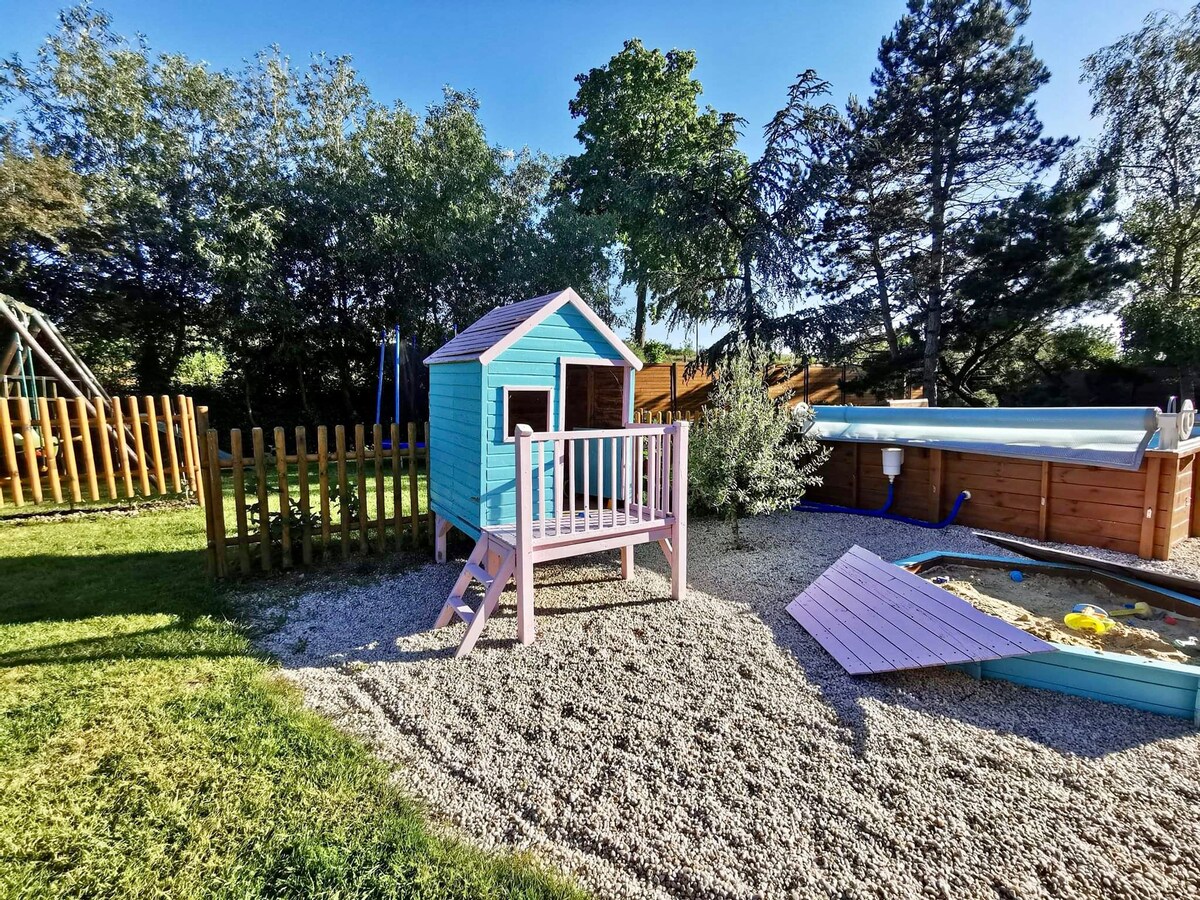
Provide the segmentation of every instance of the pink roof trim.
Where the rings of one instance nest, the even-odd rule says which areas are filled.
[[[486,365],[510,347],[556,311],[569,303],[579,311],[632,368],[640,370],[642,362],[580,297],[573,289],[567,289],[494,309],[469,326],[424,360],[425,364],[433,364],[477,360]]]

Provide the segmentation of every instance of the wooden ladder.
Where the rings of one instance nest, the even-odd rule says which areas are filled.
[[[497,607],[500,596],[514,574],[516,550],[512,548],[504,548],[501,552],[499,563],[494,574],[490,574],[484,566],[490,545],[488,537],[484,533],[477,542],[441,611],[435,623],[435,628],[440,628],[450,624],[456,617],[467,623],[467,630],[462,642],[455,654],[455,658],[463,657],[473,649],[488,619]],[[472,581],[478,581],[484,586],[485,594],[477,609],[472,609],[463,599],[466,591]]]

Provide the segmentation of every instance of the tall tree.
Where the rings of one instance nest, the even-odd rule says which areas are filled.
[[[60,29],[43,44],[33,66],[14,57],[0,67],[0,80],[14,93],[23,134],[53,156],[68,159],[81,180],[87,206],[93,213],[89,229],[67,234],[72,252],[47,255],[18,287],[44,303],[80,335],[89,351],[102,355],[107,342],[128,346],[139,387],[156,392],[167,389],[174,371],[196,337],[212,297],[203,253],[208,209],[220,204],[225,182],[223,151],[240,121],[233,80],[175,54],[154,55],[143,41],[127,41],[112,31],[108,17],[83,5],[60,14]]]
[[[811,339],[821,356],[830,361],[854,361],[881,375],[875,381],[901,376],[919,359],[919,347],[910,334],[913,317],[919,312],[919,299],[912,264],[921,233],[919,186],[910,175],[915,168],[906,146],[887,146],[878,131],[879,111],[850,98],[844,119],[836,130],[833,174],[824,202],[825,211],[817,240],[821,267],[812,287],[826,301],[812,318]]]
[[[952,288],[952,310],[939,360],[940,381],[957,401],[973,405],[995,402],[996,387],[1005,369],[1028,366],[1029,360],[1023,358],[1033,337],[1049,335],[1071,317],[1087,311],[1108,312],[1111,300],[1135,273],[1127,241],[1116,230],[1116,197],[1109,166],[1102,164],[1067,172],[1052,186],[1029,185],[1017,196],[999,203],[995,209],[977,218],[975,234],[965,243],[962,273]]]
[[[1143,28],[1084,60],[1084,78],[1089,82],[1094,103],[1093,114],[1104,119],[1103,141],[1119,164],[1123,190],[1130,203],[1123,226],[1143,250],[1143,268],[1136,295],[1123,314],[1126,348],[1144,361],[1179,366],[1186,394],[1194,393],[1195,372],[1200,363],[1200,7],[1193,7],[1184,17],[1162,11],[1147,17]]]
[[[954,286],[962,272],[966,242],[973,231],[973,220],[1001,195],[1014,193],[1058,161],[1069,140],[1044,140],[1032,96],[1050,75],[1018,32],[1029,16],[1028,0],[909,0],[908,10],[879,48],[879,65],[871,79],[877,90],[872,102],[878,113],[878,135],[884,152],[911,160],[909,177],[922,223],[912,263],[921,283],[920,300],[923,322],[922,376],[925,395],[934,406],[939,400],[939,366],[945,323],[956,315]]]
[[[674,181],[697,165],[699,154],[731,150],[736,140],[735,117],[697,106],[702,85],[692,77],[697,55],[690,51],[646,49],[640,40],[630,40],[606,65],[577,76],[578,92],[570,104],[571,115],[581,120],[576,135],[584,151],[567,159],[563,168],[564,183],[582,211],[610,217],[620,241],[625,283],[634,284],[636,296],[632,338],[639,347],[644,343],[647,320],[677,308],[695,309],[702,296],[686,295],[678,273],[698,267],[710,270],[713,247],[680,227],[672,213]],[[659,296],[656,309],[651,293]]]
[[[0,140],[0,254],[21,254],[18,245],[36,245],[43,248],[58,249],[65,233],[83,225],[86,220],[81,180],[66,159],[48,155],[35,145],[21,153],[9,140]]]
[[[824,101],[829,85],[809,69],[789,88],[788,101],[764,129],[765,149],[753,163],[734,148],[713,147],[680,183],[682,225],[686,229],[730,250],[716,270],[690,272],[694,293],[704,289],[712,294],[712,319],[731,328],[708,350],[710,366],[731,353],[759,345],[775,349],[781,344],[795,346],[806,337],[796,327],[803,319],[788,307],[801,292],[816,257],[815,235],[822,201],[832,172],[831,154],[839,120],[836,109]]]

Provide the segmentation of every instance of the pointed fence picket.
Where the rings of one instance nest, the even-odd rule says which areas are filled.
[[[327,426],[317,426],[315,449],[310,449],[310,429],[297,425],[291,435],[283,426],[272,429],[269,440],[260,427],[251,432],[252,456],[246,457],[241,430],[233,429],[225,437],[208,427],[206,408],[199,409],[202,480],[208,498],[206,524],[209,572],[219,578],[305,566],[356,555],[378,555],[431,543],[433,531],[428,492],[428,424],[354,425],[349,433],[344,425],[336,425],[331,448]]]
[[[74,505],[181,496],[190,496],[202,503],[200,457],[193,400],[186,397],[73,397],[41,395],[34,402],[23,396],[0,397],[0,507]]]

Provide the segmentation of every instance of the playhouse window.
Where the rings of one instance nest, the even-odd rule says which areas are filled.
[[[524,388],[506,387],[504,398],[504,433],[506,441],[513,441],[517,424],[529,425],[535,432],[550,431],[551,424],[552,388]]]

